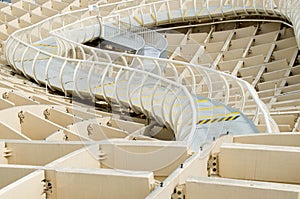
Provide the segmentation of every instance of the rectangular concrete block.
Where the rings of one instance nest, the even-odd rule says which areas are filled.
[[[66,199],[83,199],[100,198],[111,199],[124,198],[122,199],[145,198],[149,194],[153,187],[154,181],[153,173],[151,172],[126,171],[105,169],[58,169],[56,175],[56,183],[57,198]]]
[[[136,141],[127,142],[119,141],[111,141],[107,143],[101,145],[101,148],[104,153],[106,158],[101,162],[101,167],[106,168],[110,168],[128,170],[153,171],[156,176],[167,176],[183,163],[188,157],[186,146],[179,143],[170,144],[166,142],[157,142],[154,144],[136,140]]]
[[[253,144],[272,145],[287,146],[291,146],[300,147],[300,133],[296,133],[292,132],[294,133],[276,133],[266,134],[268,133],[260,134],[245,135],[235,136],[234,138],[234,142],[236,143]]]
[[[229,143],[225,143],[221,145],[219,157],[219,175],[226,178],[246,179],[251,180],[267,181],[278,182],[291,183],[295,183],[299,184],[300,182],[299,167],[300,169],[300,148],[296,147],[273,146],[263,145],[258,145]]]
[[[186,198],[189,199],[252,199],[299,199],[300,186],[294,185],[290,185],[275,183],[262,182],[248,181],[229,179],[219,178],[197,177],[193,177],[188,179],[186,183]]]
[[[20,167],[16,165],[11,165],[4,164],[0,165],[0,177],[1,175],[0,182],[0,189],[1,189],[10,184],[27,175],[30,173],[35,171],[35,169],[33,168]]]
[[[6,144],[7,148],[11,151],[9,156],[7,158],[7,163],[10,164],[28,165],[43,166],[53,161],[74,151],[78,149],[82,148],[82,144],[77,142],[67,142],[63,143],[55,142],[50,142],[46,143],[42,141],[32,141],[29,143],[25,141],[19,141],[13,140],[15,141],[7,141]]]
[[[44,199],[47,197],[46,196],[43,192],[43,185],[42,180],[45,179],[44,172],[43,170],[39,170],[32,173],[20,179],[1,189],[0,190],[0,198],[11,199],[21,198],[40,199]]]

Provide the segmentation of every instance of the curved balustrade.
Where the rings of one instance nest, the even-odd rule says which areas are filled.
[[[272,10],[277,11],[277,9],[279,13],[293,24],[293,27],[298,46],[300,49],[300,16],[299,12],[300,8],[300,3],[299,1],[287,0],[274,0],[272,5]]]
[[[147,55],[147,50],[152,50],[152,56],[159,57],[166,57],[167,42],[163,35],[159,34],[155,31],[142,27],[134,27],[129,25],[121,26],[118,18],[112,17],[108,17],[101,18],[98,16],[91,16],[79,21],[69,24],[58,29],[52,31],[51,34],[56,36],[56,38],[67,38],[73,42],[71,43],[83,43],[99,38],[105,39],[106,41],[120,45],[128,49],[132,49],[137,54],[143,55]],[[60,44],[64,46],[61,49],[72,50],[72,55],[74,55],[74,46],[70,47],[69,42],[66,42],[62,39],[56,41]],[[108,22],[104,23],[106,19]]]
[[[109,63],[94,62],[83,60],[70,59],[43,52],[35,47],[19,43],[18,48],[12,57],[12,64],[19,70],[23,71],[38,82],[47,84],[54,89],[62,90],[67,93],[71,93],[76,92],[79,96],[88,95],[92,97],[103,98],[109,101],[118,101],[118,103],[133,109],[139,109],[139,111],[154,118],[162,124],[172,126],[177,140],[191,140],[193,135],[189,132],[195,132],[195,125],[197,121],[197,115],[194,100],[185,87],[177,83],[148,72]],[[131,83],[129,84],[119,84],[120,81]],[[28,60],[18,59],[21,55]],[[34,66],[40,66],[45,63],[45,68]],[[62,66],[57,71],[56,66]],[[142,96],[151,96],[149,99]],[[173,99],[165,100],[171,96]],[[189,117],[182,117],[184,115]]]
[[[242,111],[247,96],[251,96],[257,105],[257,115],[263,114],[268,133],[276,130],[276,126],[268,114],[267,110],[259,99],[254,89],[244,81],[227,74],[203,67],[181,62],[115,52],[93,49],[79,43],[76,39],[60,36],[52,32],[55,36],[57,45],[40,43],[37,41],[50,37],[48,32],[80,20],[80,16],[89,11],[85,9],[52,17],[32,26],[16,32],[9,37],[6,46],[6,52],[9,63],[17,70],[41,83],[45,83],[54,89],[58,89],[67,93],[73,91],[82,96],[88,94],[92,96],[99,95],[109,101],[113,99],[123,105],[152,116],[159,122],[173,128],[178,140],[186,140],[188,133],[193,134],[197,119],[194,101],[189,92],[196,95],[200,94],[215,99],[223,99],[223,103],[228,104],[232,95],[240,96],[239,103],[234,106]],[[272,1],[200,1],[194,0],[183,3],[183,1],[160,1],[114,12],[121,18],[120,24],[130,24],[130,26],[160,24],[199,19],[203,17],[215,17],[220,16],[259,13],[267,15],[285,17],[289,19],[294,25],[299,45],[299,22],[297,13],[288,13],[288,9],[293,3],[280,1],[272,3]],[[184,96],[189,98],[190,105],[183,103],[183,110],[191,110],[193,122],[189,122],[184,125],[186,121],[178,123],[178,113],[171,117],[169,113],[174,112],[173,108],[157,110],[154,105],[156,91],[161,94],[162,88],[167,90],[175,90],[176,95],[184,91]],[[154,89],[149,93],[151,97],[151,105],[145,105],[142,96],[146,95],[142,88],[146,78],[135,81],[134,77],[128,73],[137,74],[153,78]],[[131,88],[127,88],[123,99],[119,94],[121,89],[117,87],[109,88],[112,84],[111,78],[115,79],[114,86],[119,81],[137,82],[138,89],[134,92]],[[101,34],[105,22],[102,16],[103,21],[94,26],[95,31],[90,37],[92,38]],[[146,62],[154,65],[157,71],[155,75],[143,70]],[[102,74],[101,81],[96,81],[96,77],[93,76],[94,70]],[[102,91],[98,91],[96,87],[100,82],[103,87]],[[166,91],[161,103],[165,103],[168,95]],[[133,99],[139,92],[139,103]],[[60,65],[59,69],[50,69],[54,65]],[[168,70],[159,67],[166,64]],[[45,67],[41,69],[40,64],[44,64]],[[121,71],[124,71],[124,80]],[[180,135],[176,133],[183,131]],[[174,103],[168,106],[173,107]],[[85,40],[89,37],[85,36]],[[109,78],[105,78],[109,74]],[[66,58],[71,57],[76,59]],[[191,106],[189,109],[185,108]]]
[[[94,48],[75,42],[80,38],[73,40],[56,31],[50,33],[57,38],[62,39],[60,41],[72,46],[72,50],[80,48],[85,57],[92,57],[92,60],[110,61],[129,66],[130,67],[137,67],[144,70],[151,65],[153,65],[151,72],[170,79],[170,78],[179,83],[185,85],[194,95],[199,95],[218,100],[225,104],[230,104],[239,110],[243,111],[247,97],[245,97],[250,95],[256,102],[258,104],[255,115],[258,116],[261,114],[264,116],[266,121],[269,120],[267,111],[263,104],[259,99],[254,89],[246,82],[224,73],[220,73],[202,66],[193,65],[188,63],[171,60],[166,60],[149,57],[121,53]],[[270,119],[271,125],[269,131],[277,131],[276,124]],[[73,27],[83,26],[80,21],[73,24]],[[62,28],[65,32],[69,32],[73,29],[67,29],[70,27],[64,27]],[[172,69],[167,72],[163,66],[167,66],[167,69]],[[228,98],[231,96],[236,96],[236,98]],[[257,117],[252,119],[257,122]],[[235,104],[231,104],[233,100],[235,100]],[[93,19],[95,17],[91,17],[89,20]],[[208,90],[204,92],[203,88]],[[185,71],[180,69],[185,68]]]
[[[150,25],[160,25],[185,21],[190,21],[200,20],[203,18],[216,18],[228,16],[250,15],[269,16],[274,16],[289,20],[293,25],[299,48],[300,46],[300,29],[299,14],[300,2],[292,0],[219,0],[208,0],[202,1],[196,0],[178,1],[168,0],[166,1],[158,1],[143,5],[130,7],[125,9],[115,11],[114,14],[119,14],[121,19],[133,25],[141,25],[145,26]]]

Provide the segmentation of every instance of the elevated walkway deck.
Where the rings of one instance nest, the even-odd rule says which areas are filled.
[[[173,130],[177,141],[186,141],[195,150],[213,141],[218,137],[225,134],[249,134],[258,132],[253,123],[239,111],[229,107],[221,103],[202,97],[198,94],[191,95],[186,89],[175,82],[170,81],[159,76],[165,69],[165,64],[157,62],[155,66],[152,61],[145,59],[138,65],[132,65],[130,68],[119,65],[103,62],[96,62],[85,60],[76,60],[54,55],[53,55],[53,49],[58,48],[57,54],[66,56],[69,48],[63,49],[62,46],[69,46],[62,38],[58,39],[50,36],[32,44],[22,46],[15,50],[14,57],[19,58],[11,60],[16,69],[23,72],[27,76],[53,89],[61,90],[67,94],[83,97],[90,97],[99,99],[103,99],[110,103],[116,103],[122,106],[131,108],[136,112],[140,112],[155,120],[161,125],[163,125]],[[90,40],[99,37],[114,44],[134,49],[152,57],[159,57],[161,53],[160,48],[151,47],[146,45],[142,37],[137,34],[123,31],[104,25],[89,25],[79,28],[66,30],[62,29],[58,32],[63,33],[63,36],[73,35],[78,32],[83,38],[82,40]],[[78,42],[77,37],[71,36],[71,40]],[[208,87],[212,87],[212,83],[208,83]],[[100,32],[104,30],[103,34]]]

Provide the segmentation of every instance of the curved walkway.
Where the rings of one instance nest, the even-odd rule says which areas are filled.
[[[146,56],[125,54],[95,49],[82,45],[81,43],[103,36],[106,24],[113,25],[109,21],[111,16],[103,17],[92,17],[87,20],[78,18],[78,14],[84,10],[80,10],[65,14],[55,16],[30,27],[17,31],[9,37],[6,47],[6,52],[9,63],[18,71],[40,83],[69,94],[74,92],[81,97],[91,97],[102,98],[109,102],[132,108],[135,112],[141,112],[154,119],[159,123],[174,130],[176,140],[194,142],[196,146],[203,145],[206,140],[211,140],[223,133],[256,133],[255,127],[241,112],[243,108],[247,93],[255,100],[258,113],[263,115],[268,132],[277,131],[276,127],[263,104],[259,99],[255,91],[248,83],[233,76],[203,67],[181,62]],[[140,7],[116,11],[121,19],[117,25],[129,24],[128,30],[136,26],[154,24],[160,24],[198,19],[202,17],[213,17],[218,16],[246,14],[250,15],[259,12],[263,12],[267,15],[280,16],[287,16],[292,22],[297,19],[297,15],[290,15],[274,8],[274,4],[262,0],[262,5],[247,5],[242,6],[230,5],[210,5],[210,0],[201,6],[198,1],[188,1],[184,4],[180,1],[159,1],[154,3],[150,3]],[[231,90],[229,84],[240,90],[242,100],[237,110],[227,107]],[[220,103],[201,96],[203,86],[208,88],[210,95],[207,97],[212,98],[216,95],[224,95],[224,101]],[[56,30],[53,26],[53,21],[63,23],[67,19],[76,18],[75,22]],[[76,33],[81,32],[83,36],[67,37],[75,28],[81,27]],[[163,49],[156,45],[157,37],[151,39],[153,47],[162,53]],[[46,25],[50,26],[52,36],[41,32]],[[166,65],[173,70],[172,74],[167,74],[165,70]],[[135,38],[141,38],[138,34],[129,32]],[[182,66],[183,70],[177,69],[178,64]],[[124,41],[122,39],[115,42],[120,44]],[[153,31],[148,31],[155,36]],[[140,10],[148,10],[148,13]],[[31,33],[35,33],[34,37]]]

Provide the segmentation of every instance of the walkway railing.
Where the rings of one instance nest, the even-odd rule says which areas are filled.
[[[35,74],[37,60],[42,59],[48,59],[46,70],[50,66],[52,61],[59,58],[64,63],[63,67],[70,62],[75,63],[76,69],[88,64],[90,64],[94,69],[104,62],[108,65],[118,67],[123,70],[150,75],[153,75],[161,81],[173,82],[175,86],[183,85],[192,94],[200,94],[215,99],[224,99],[222,102],[229,105],[230,100],[229,96],[235,95],[240,98],[239,103],[233,105],[242,111],[245,105],[247,93],[249,93],[251,97],[255,102],[257,107],[256,111],[256,115],[262,115],[268,132],[276,131],[276,125],[269,115],[267,110],[255,91],[247,82],[230,75],[203,67],[181,62],[121,53],[102,51],[84,46],[71,39],[55,35],[59,45],[57,50],[53,50],[53,53],[45,52],[43,48],[37,47],[38,41],[49,37],[49,31],[65,26],[76,21],[81,20],[80,16],[88,11],[88,9],[85,9],[54,16],[34,25],[16,32],[9,37],[6,46],[6,53],[9,63],[17,70],[23,72],[26,77],[28,73],[25,69],[24,62],[28,57],[29,51],[31,55],[35,52],[32,58],[32,62],[33,78],[38,82],[42,81]],[[127,18],[131,25],[148,25],[152,23],[157,25],[165,23],[184,21],[199,19],[203,17],[210,17],[245,14],[259,13],[265,15],[284,17],[292,22],[296,31],[297,40],[299,47],[300,29],[299,31],[300,24],[299,15],[297,12],[298,1],[274,1],[269,0],[255,1],[239,0],[225,1],[201,1],[197,0],[187,1],[169,1],[160,1],[113,12],[122,19]],[[169,71],[157,70],[161,72],[155,73],[164,77],[159,77],[142,70],[145,68],[144,63],[153,64],[158,70],[161,65],[167,65]],[[80,90],[76,89],[76,74],[75,69],[73,81],[75,85],[74,89],[80,96]],[[167,21],[160,20],[160,12],[165,12]],[[61,85],[61,90],[66,91],[62,77],[60,77]],[[140,66],[140,68],[132,68],[119,66],[119,64],[126,66]],[[146,15],[150,15],[153,21],[146,21],[147,17]],[[101,24],[95,26],[95,30],[101,30]],[[71,42],[68,48],[65,41]],[[75,53],[79,48],[80,56]],[[49,79],[44,80],[51,86]],[[90,96],[95,94],[89,89]],[[174,11],[179,11],[176,16]],[[77,59],[69,59],[70,56]],[[134,65],[135,61],[140,64]],[[233,91],[232,87],[237,88]],[[183,70],[179,70],[180,66]]]
[[[91,97],[102,97],[108,101],[115,100],[119,101],[118,103],[122,105],[126,104],[134,110],[138,109],[145,114],[156,119],[159,123],[167,125],[173,128],[176,139],[180,141],[191,141],[196,127],[197,119],[196,106],[193,98],[185,87],[175,82],[156,75],[146,71],[139,70],[110,63],[96,62],[85,60],[72,59],[58,56],[41,50],[36,47],[29,45],[18,39],[13,39],[17,44],[20,51],[16,51],[11,57],[10,64],[14,65],[18,70],[22,70],[22,64],[33,64],[32,72],[24,71],[28,76],[33,78],[40,83],[46,84],[54,89],[60,90],[64,92],[74,92],[80,96],[87,93]],[[41,60],[47,60],[47,65],[43,69],[47,78],[44,80],[38,76],[36,67],[41,67]],[[103,90],[99,91],[95,88],[92,88],[90,82],[94,80],[98,80],[95,86],[101,86]],[[120,95],[124,95],[124,88],[120,89],[118,85],[124,86],[124,84],[118,84],[119,80],[127,82],[125,90],[126,90],[125,97]],[[31,52],[30,54],[24,53],[22,57],[26,57],[27,60],[18,60],[21,51],[23,53],[25,48],[27,52]],[[69,76],[72,78],[74,87],[68,87],[69,82],[64,80]],[[70,72],[63,69],[66,65],[71,65],[75,68]],[[174,95],[173,101],[170,105],[169,100],[165,100],[169,95]],[[51,67],[59,68],[56,78],[53,70],[49,69]],[[146,95],[151,97],[149,101],[145,101],[142,97]],[[105,82],[110,79],[113,79],[113,88],[111,84]],[[92,74],[96,74],[99,79],[93,79]],[[88,71],[85,75],[79,72],[84,70]],[[87,85],[79,89],[79,85]],[[113,95],[109,90],[113,89]],[[108,71],[115,71],[115,73],[111,73]],[[56,63],[62,63],[62,69],[60,64]],[[174,112],[174,110],[182,110]]]
[[[165,76],[167,78],[171,78],[175,81],[186,86],[193,94],[200,95],[215,99],[225,104],[229,104],[242,111],[244,110],[245,104],[248,99],[245,97],[250,95],[257,105],[254,115],[253,121],[257,122],[261,114],[265,121],[269,121],[269,123],[265,122],[268,132],[278,131],[275,123],[268,114],[267,108],[266,108],[257,95],[255,90],[247,82],[228,74],[209,69],[208,68],[191,64],[172,60],[165,60],[156,58],[120,53],[93,48],[84,45],[76,42],[60,34],[54,30],[51,34],[65,42],[73,45],[73,49],[80,48],[86,57],[93,57],[94,60],[105,60],[114,62],[132,67],[138,67],[142,69],[146,69],[145,62],[147,65],[151,64],[157,66],[150,72]],[[168,74],[164,69],[166,65],[171,69]],[[67,32],[72,30],[64,27],[62,29]],[[187,70],[180,70],[184,67]],[[230,96],[237,96],[230,99]],[[74,24],[80,23],[79,21]],[[235,103],[233,104],[233,99]]]

